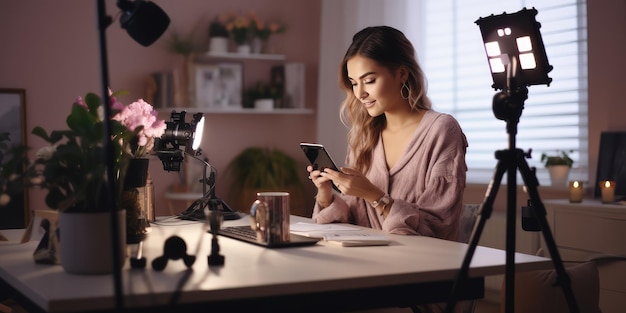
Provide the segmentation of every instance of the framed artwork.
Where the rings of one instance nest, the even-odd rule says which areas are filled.
[[[8,140],[4,142],[7,147],[0,149],[0,160],[4,166],[12,155],[10,151],[12,147],[16,147],[21,145],[26,146],[25,103],[25,89],[12,89],[0,88],[0,133],[3,137],[8,133]],[[24,228],[29,218],[28,201],[28,189],[19,187],[19,183],[10,184],[8,180],[3,175],[0,179],[0,193],[8,195],[8,198],[0,196],[0,229],[15,228]]]
[[[626,132],[622,131],[617,131],[613,132],[602,132],[601,134],[599,151],[598,156],[597,174],[594,189],[594,198],[601,198],[601,191],[599,185],[601,181],[608,180],[612,180],[616,182],[615,191],[615,201],[621,201],[626,200]]]
[[[242,102],[243,68],[241,63],[219,63],[215,64],[197,64],[195,67],[195,93],[197,106],[205,108],[242,108]]]

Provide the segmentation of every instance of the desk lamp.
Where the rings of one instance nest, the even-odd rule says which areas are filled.
[[[98,0],[96,4],[100,59],[101,76],[103,107],[103,130],[104,134],[103,141],[104,159],[106,163],[107,175],[107,207],[111,215],[111,221],[113,250],[112,254],[114,271],[113,269],[115,300],[116,307],[119,309],[123,308],[121,269],[119,250],[116,245],[119,241],[119,223],[116,212],[115,181],[115,163],[114,150],[110,139],[112,134],[111,118],[112,114],[110,106],[108,62],[105,30],[112,22],[112,18],[106,14],[105,0]],[[120,19],[121,27],[125,29],[132,38],[143,46],[149,46],[163,34],[169,25],[170,19],[160,7],[153,3],[140,0],[133,2],[126,0],[117,0],[117,6],[123,11]]]
[[[228,207],[225,202],[215,196],[215,172],[213,167],[205,160],[198,157],[201,153],[200,145],[202,138],[204,126],[204,118],[202,113],[198,113],[194,114],[191,123],[185,123],[186,112],[184,111],[178,113],[174,110],[171,114],[171,120],[166,123],[166,129],[163,135],[155,140],[155,148],[156,154],[162,162],[164,170],[169,171],[180,171],[185,154],[203,163],[203,177],[201,181],[203,185],[203,196],[199,199],[193,202],[189,208],[181,214],[180,218],[200,220],[205,218],[204,208],[208,206],[209,210],[222,212],[225,219],[231,220],[241,218],[238,214]],[[210,175],[207,179],[207,170],[210,170]],[[181,149],[182,145],[186,148]]]
[[[492,88],[502,90],[494,95],[492,104],[494,116],[507,122],[506,130],[509,135],[509,149],[496,151],[495,155],[498,160],[497,167],[480,210],[480,217],[472,233],[466,254],[449,298],[446,312],[452,312],[456,301],[459,283],[467,278],[470,263],[486,221],[490,217],[499,186],[505,172],[507,172],[507,211],[506,236],[505,311],[508,313],[514,310],[516,202],[517,187],[516,172],[519,168],[534,210],[558,276],[556,284],[561,286],[571,312],[578,312],[569,277],[565,270],[546,218],[546,211],[536,189],[539,184],[534,171],[530,169],[525,159],[531,157],[530,152],[526,153],[516,147],[517,126],[528,95],[528,86],[544,84],[549,85],[552,79],[546,75],[553,69],[548,61],[540,31],[540,25],[536,20],[537,10],[525,8],[515,13],[509,14],[492,15],[476,20],[483,38],[484,46],[494,83]]]

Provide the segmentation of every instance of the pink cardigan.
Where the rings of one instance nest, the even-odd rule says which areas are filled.
[[[467,141],[458,123],[452,116],[430,110],[424,116],[406,150],[393,168],[387,169],[382,141],[381,137],[373,152],[373,165],[366,175],[371,182],[390,195],[394,200],[388,216],[384,218],[366,201],[361,198],[336,194],[331,205],[321,210],[316,202],[312,217],[317,223],[331,223],[336,222],[349,223],[383,230],[390,233],[412,235],[423,235],[456,241],[458,230],[458,222],[462,207],[463,192],[465,185],[467,167],[465,161]]]

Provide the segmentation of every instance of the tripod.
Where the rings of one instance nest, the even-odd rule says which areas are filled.
[[[185,211],[181,213],[180,218],[184,219],[199,220],[204,220],[205,218],[204,208],[208,206],[208,209],[212,211],[221,211],[224,220],[235,220],[241,218],[241,216],[227,205],[222,199],[216,197],[215,192],[215,172],[207,161],[203,160],[192,154],[187,154],[191,157],[202,162],[203,164],[203,176],[200,181],[203,185],[203,197],[193,202]],[[210,172],[209,177],[206,176],[207,169],[211,169]],[[207,192],[207,185],[209,189]]]
[[[557,273],[557,280],[555,284],[562,287],[570,312],[575,313],[579,312],[571,287],[571,281],[564,267],[546,218],[546,210],[540,199],[537,189],[539,184],[534,171],[530,169],[525,159],[530,157],[530,151],[527,155],[520,149],[516,149],[516,141],[517,127],[529,89],[525,86],[502,91],[495,95],[493,101],[493,110],[496,117],[507,122],[507,132],[509,136],[509,149],[496,151],[495,156],[498,161],[495,171],[480,209],[480,217],[472,232],[467,251],[460,270],[457,275],[446,308],[446,312],[452,313],[458,297],[458,288],[468,276],[469,266],[486,222],[493,210],[493,206],[503,175],[507,171],[507,206],[506,235],[505,308],[507,313],[513,312],[514,308],[515,253],[516,205],[516,171],[519,169],[530,197],[535,214]]]

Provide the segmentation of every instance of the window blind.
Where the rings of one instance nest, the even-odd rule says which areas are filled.
[[[528,87],[529,93],[518,126],[516,147],[526,151],[532,148],[532,158],[527,160],[529,166],[537,168],[537,176],[541,185],[549,185],[549,175],[540,161],[542,153],[554,154],[557,150],[574,151],[571,155],[575,162],[569,178],[587,180],[588,155],[587,132],[587,59],[586,2],[573,0],[536,1],[470,0],[427,0],[423,5],[424,18],[423,22],[424,32],[421,62],[429,82],[428,92],[435,110],[452,114],[459,122],[468,139],[469,145],[466,157],[469,170],[466,180],[470,183],[487,183],[492,177],[496,166],[495,151],[508,148],[509,136],[506,130],[506,122],[498,119],[493,115],[492,99],[497,90],[491,88],[493,82],[485,54],[479,27],[475,22],[480,17],[516,12],[524,8],[537,8],[537,16],[549,63],[555,68],[547,75],[553,79],[550,85],[536,85]],[[518,184],[523,183],[518,170]]]

